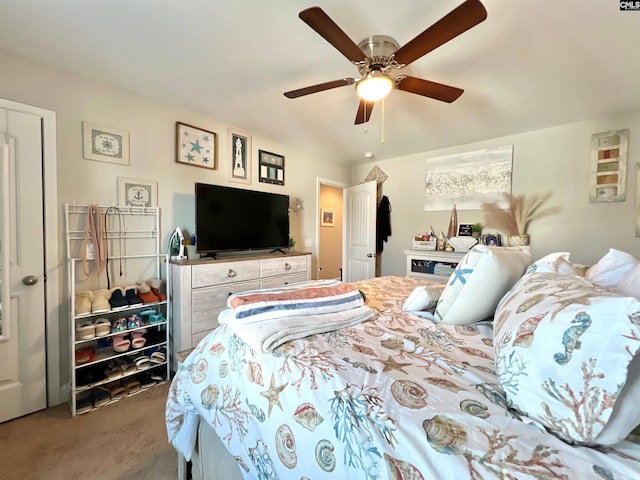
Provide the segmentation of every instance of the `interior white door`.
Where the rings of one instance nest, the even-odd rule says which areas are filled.
[[[375,277],[376,235],[376,182],[372,181],[344,189],[344,248],[343,257],[344,281],[349,282]]]
[[[47,386],[46,381],[44,240],[43,225],[42,128],[40,116],[0,108],[0,143],[5,144],[2,148],[2,188],[0,192],[0,261],[2,320],[0,327],[0,423],[46,407]]]

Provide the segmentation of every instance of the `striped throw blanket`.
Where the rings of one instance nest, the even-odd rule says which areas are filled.
[[[315,315],[339,312],[363,306],[364,302],[363,296],[353,285],[335,280],[312,280],[314,281],[301,282],[274,289],[265,289],[248,291],[231,295],[227,301],[228,308],[232,310],[237,321],[244,323],[250,323],[273,319],[306,315]]]

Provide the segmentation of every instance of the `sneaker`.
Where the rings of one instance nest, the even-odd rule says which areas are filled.
[[[129,304],[122,291],[121,287],[116,287],[111,290],[111,294],[109,299],[109,303],[112,310],[121,310],[129,307]]]
[[[93,292],[92,306],[91,309],[92,313],[102,313],[111,311],[111,306],[109,302],[109,296],[110,298],[109,290],[105,289],[100,289]]]
[[[75,300],[74,304],[75,308],[75,315],[86,315],[91,313],[92,308],[93,292],[89,291],[84,291],[75,293]]]
[[[125,295],[128,306],[131,307],[143,306],[144,303],[140,297],[136,294],[136,290],[135,287],[126,287],[126,293]]]

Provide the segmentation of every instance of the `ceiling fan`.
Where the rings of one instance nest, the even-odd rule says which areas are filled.
[[[450,103],[454,101],[463,93],[462,89],[406,75],[391,76],[390,72],[395,69],[401,69],[486,19],[487,13],[480,0],[467,0],[402,47],[391,37],[383,35],[374,35],[363,40],[356,45],[337,24],[319,7],[311,7],[300,12],[299,17],[321,36],[332,45],[358,68],[360,79],[345,78],[290,91],[283,93],[286,97],[291,99],[335,88],[354,84],[360,100],[354,124],[368,123],[375,102],[385,97],[393,88],[403,91]]]

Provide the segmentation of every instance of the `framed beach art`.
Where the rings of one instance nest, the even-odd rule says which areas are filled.
[[[233,129],[228,129],[228,143],[227,147],[228,157],[227,163],[228,172],[227,176],[229,181],[248,184],[251,184],[251,154],[252,150],[251,141],[251,136],[249,133]]]
[[[214,170],[217,169],[216,143],[217,137],[216,133],[197,127],[179,122],[176,122],[176,162]]]
[[[285,160],[284,156],[262,150],[259,150],[259,182],[268,183],[278,185],[284,185],[284,164]]]
[[[134,178],[118,177],[118,205],[124,206],[141,207],[153,207],[157,206],[157,181]]]
[[[86,159],[129,166],[130,163],[129,154],[129,132],[88,122],[82,122],[83,128],[83,157]]]

